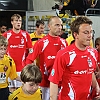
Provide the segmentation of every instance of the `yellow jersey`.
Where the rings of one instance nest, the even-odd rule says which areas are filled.
[[[18,78],[17,72],[16,74],[16,69],[15,64],[13,60],[13,59],[6,55],[3,56],[5,57],[1,60],[0,61],[0,88],[4,88],[8,87],[8,77],[12,80],[16,78],[17,76]]]
[[[37,35],[35,31],[34,33],[31,33],[30,36],[32,41],[32,45],[33,45],[37,42],[36,41],[44,37],[45,35],[46,34]],[[36,61],[36,65],[39,66],[39,58],[37,58]]]
[[[45,35],[46,34],[37,35],[35,31],[34,33],[31,33],[30,36],[32,41],[32,45],[34,45],[36,41],[44,37]]]
[[[35,93],[31,95],[26,95],[23,91],[21,86],[20,88],[19,88],[16,90],[11,94],[9,96],[8,100],[42,100],[42,93],[40,89],[38,89]]]
[[[69,46],[71,43],[74,39],[72,35],[70,35],[66,40]],[[93,43],[91,39],[90,44],[90,46],[93,47]]]

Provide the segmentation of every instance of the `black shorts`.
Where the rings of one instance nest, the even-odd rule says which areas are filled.
[[[5,88],[1,88],[0,91],[0,100],[8,100],[9,92],[9,88],[7,87]]]

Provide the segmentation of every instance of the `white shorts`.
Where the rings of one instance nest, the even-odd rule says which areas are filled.
[[[42,100],[50,100],[50,88],[45,87],[41,87],[40,85],[40,87],[42,91]]]
[[[40,85],[40,87],[42,91],[42,100],[50,100],[50,88],[48,87],[49,88],[45,87],[41,87]],[[58,88],[58,93],[59,95],[60,88]]]
[[[12,80],[9,78],[8,77],[9,87],[14,87],[18,88],[18,87],[22,86],[22,82],[16,81],[17,80]],[[21,72],[17,72],[18,76],[20,77]]]

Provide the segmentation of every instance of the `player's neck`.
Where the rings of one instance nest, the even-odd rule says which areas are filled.
[[[18,34],[20,31],[20,29],[13,29],[15,28],[12,29],[14,33]]]
[[[78,44],[76,41],[75,44],[78,49],[83,51],[87,49],[85,48],[88,47],[82,44]]]
[[[59,36],[51,33],[48,34],[53,37],[57,37]]]
[[[36,33],[36,35],[39,36],[41,35],[41,32],[40,34],[37,30]]]

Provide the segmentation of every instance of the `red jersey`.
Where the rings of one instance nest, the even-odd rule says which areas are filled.
[[[89,95],[91,86],[92,78],[92,72],[93,74],[95,67],[96,69],[97,57],[97,53],[95,49],[89,47],[88,46],[86,50],[82,51],[77,48],[73,42],[73,44],[69,46],[63,50],[59,51],[56,57],[55,62],[53,66],[53,68],[50,75],[49,80],[54,83],[57,84],[60,82],[58,81],[62,81],[62,86],[61,91],[59,95],[59,100],[87,100],[87,99]]]
[[[26,49],[32,48],[32,43],[29,35],[26,31],[20,30],[20,32],[16,34],[16,33],[13,32],[13,30],[10,30],[6,32],[2,35],[7,38],[8,42],[7,54],[11,57],[12,57],[16,65],[16,71],[18,72],[22,70],[24,66],[23,63],[24,61],[25,63],[24,59],[25,61],[25,57]]]
[[[27,59],[30,59],[28,60],[34,61],[38,56],[39,58],[39,62],[40,60],[39,66],[42,73],[42,76],[43,78],[41,83],[40,86],[47,87],[49,87],[50,82],[49,82],[48,78],[50,74],[52,67],[54,63],[55,57],[58,51],[65,48],[67,45],[67,44],[66,40],[63,39],[59,37],[53,37],[49,35],[45,36],[45,37],[41,39],[36,42],[33,48],[33,53],[28,55],[28,56],[26,60],[26,64],[27,63]]]
[[[98,52],[98,65],[100,69],[100,52]]]

